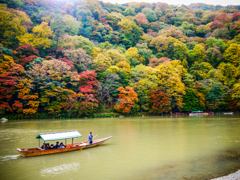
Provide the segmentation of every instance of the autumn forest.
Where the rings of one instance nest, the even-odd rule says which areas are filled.
[[[0,0],[0,116],[12,119],[34,118],[100,117],[141,114],[158,114],[174,112],[184,112],[197,110],[214,111],[235,111],[240,110],[240,6],[216,6],[198,3],[187,6],[183,5],[177,6],[164,3],[143,3],[113,4],[95,0],[48,1],[44,0]]]

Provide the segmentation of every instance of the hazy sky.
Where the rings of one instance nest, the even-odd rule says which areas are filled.
[[[231,5],[240,5],[240,0],[182,0],[184,1],[176,0],[103,0],[101,1],[115,3],[121,4],[129,2],[160,2],[164,2],[170,4],[178,5],[179,4],[183,4],[188,5],[192,3],[198,3],[198,2],[207,4],[218,5],[224,5],[222,6]]]

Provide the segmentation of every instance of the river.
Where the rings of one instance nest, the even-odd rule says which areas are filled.
[[[240,116],[234,115],[216,116],[194,117],[183,116],[145,117],[109,118],[91,119],[51,120],[32,120],[10,121],[0,124],[0,171],[1,179],[56,179],[60,180],[73,179],[89,179],[93,180],[100,179],[106,180],[111,179],[119,180],[132,179],[140,180],[145,179],[207,179],[224,175],[232,172],[240,168],[240,157],[238,153],[240,150]],[[25,158],[20,156],[16,150],[18,148],[24,148],[37,147],[39,141],[34,138],[40,133],[45,133],[67,131],[71,131],[76,130],[82,134],[82,138],[76,138],[74,142],[86,141],[90,130],[94,135],[98,134],[98,138],[113,136],[110,140],[99,146],[93,148],[70,152],[43,156]],[[71,144],[71,139],[67,141]]]

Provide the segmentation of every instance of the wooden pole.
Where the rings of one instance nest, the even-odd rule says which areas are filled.
[[[38,148],[40,148],[40,137],[38,140]]]
[[[72,148],[73,146],[73,137],[72,139]]]
[[[65,139],[65,147],[67,143],[67,139]]]

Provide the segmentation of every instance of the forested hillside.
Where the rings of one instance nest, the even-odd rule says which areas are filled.
[[[214,111],[235,111],[240,109],[240,6],[229,6],[225,7],[202,4],[196,4],[177,6],[160,3],[142,3],[114,4],[93,0],[52,1],[42,0],[0,0],[0,116],[13,115],[18,118],[33,117],[80,117],[91,116],[95,113],[113,112],[127,114],[142,112],[157,114],[164,112],[177,111],[207,110]]]

